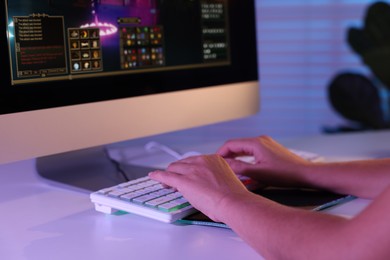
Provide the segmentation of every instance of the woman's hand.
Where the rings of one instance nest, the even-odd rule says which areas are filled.
[[[229,140],[216,152],[223,157],[224,157],[234,172],[238,175],[247,176],[258,181],[260,184],[278,186],[291,186],[295,187],[300,186],[304,186],[304,181],[303,170],[310,162],[296,155],[280,144],[275,141],[270,137],[266,136],[260,136],[260,137]],[[236,158],[242,156],[254,156],[254,162],[252,163],[244,162]]]
[[[240,200],[246,195],[250,194],[245,187],[237,177],[223,158],[217,155],[203,155],[188,158],[175,162],[169,165],[166,171],[155,171],[149,174],[150,178],[177,189],[193,206],[215,221],[219,221],[224,222],[221,218],[225,199],[231,199],[235,197]]]

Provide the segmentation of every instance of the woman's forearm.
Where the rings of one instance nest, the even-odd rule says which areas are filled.
[[[226,223],[247,243],[267,259],[334,259],[334,252],[328,252],[327,249],[336,248],[338,243],[343,243],[338,235],[340,231],[347,224],[348,220],[340,217],[325,214],[286,207],[255,195],[248,198],[239,198],[233,201],[229,201],[226,205],[224,222]],[[319,257],[318,252],[322,252]]]
[[[252,194],[244,196],[227,198],[219,207],[221,218],[229,226],[252,247],[267,259],[377,259],[388,259],[389,254],[388,241],[389,228],[387,215],[390,211],[388,200],[390,196],[390,188],[388,188],[366,209],[354,218],[349,219],[324,213],[288,207],[281,205],[259,196]]]
[[[305,168],[302,175],[304,180],[303,182],[308,186],[328,190],[342,194],[349,194],[364,198],[374,198],[390,185],[390,173],[388,169],[390,168],[390,159],[375,160],[356,161],[346,162],[322,163],[317,163]]]

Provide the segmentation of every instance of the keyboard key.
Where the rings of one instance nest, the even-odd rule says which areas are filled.
[[[158,208],[162,210],[162,211],[169,212],[175,211],[190,205],[188,201],[180,199],[177,199],[164,204],[158,206]]]

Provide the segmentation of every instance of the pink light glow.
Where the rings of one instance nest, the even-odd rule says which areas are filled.
[[[95,5],[95,1],[93,0],[91,0],[91,8],[92,8],[91,12],[94,17],[94,22],[85,24],[80,26],[80,28],[99,28],[99,34],[101,37],[108,36],[114,34],[118,31],[118,28],[114,25],[110,23],[104,22],[99,22],[98,16],[96,12]]]
[[[118,28],[114,25],[109,23],[95,22],[93,23],[85,24],[80,26],[80,28],[99,28],[99,33],[101,37],[106,36],[114,34],[118,31]]]

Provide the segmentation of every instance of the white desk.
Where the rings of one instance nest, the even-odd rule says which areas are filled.
[[[49,184],[36,175],[33,160],[29,160],[0,166],[0,181],[1,185],[0,196],[0,258],[7,260],[32,259],[40,260],[83,259],[185,259],[189,260],[196,259],[243,259],[247,260],[262,259],[231,230],[217,228],[196,226],[181,226],[162,223],[133,215],[109,216],[95,211],[87,193],[60,188]],[[336,157],[349,159],[383,157],[390,157],[390,131],[383,132],[321,136],[281,141],[288,147],[307,150],[319,153],[331,159]],[[359,199],[329,210],[331,213],[352,216],[364,208],[370,202]],[[207,142],[205,147],[194,141],[192,148],[204,149],[212,152],[220,142]]]

